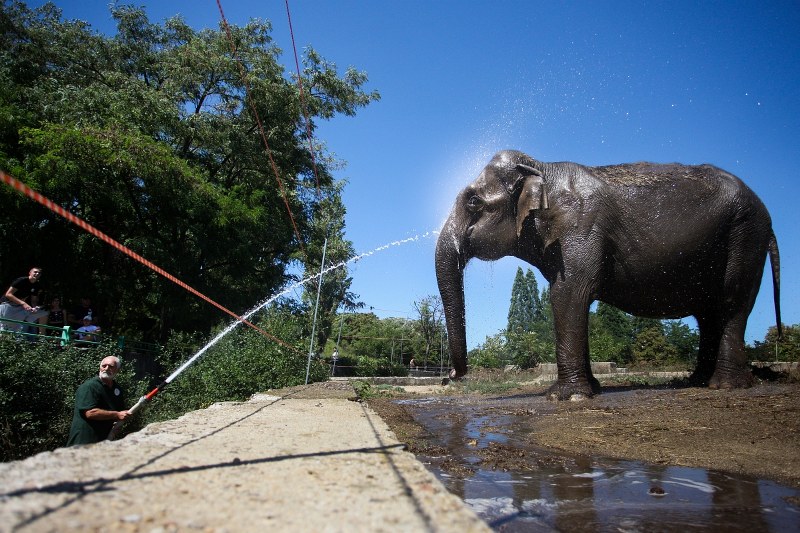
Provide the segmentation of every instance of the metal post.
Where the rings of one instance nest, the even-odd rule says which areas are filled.
[[[311,360],[313,353],[313,348],[315,335],[317,316],[321,290],[327,245],[327,236],[324,242],[322,260],[320,267],[320,271],[318,283],[318,288],[314,313],[308,358],[305,382],[306,386],[308,384]]]
[[[339,352],[338,350],[340,342],[343,322],[343,315],[340,315],[340,326],[336,343],[332,356],[333,363],[332,366],[331,376],[335,378],[335,370]]]

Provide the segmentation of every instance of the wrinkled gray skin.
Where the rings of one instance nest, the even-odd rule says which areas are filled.
[[[696,317],[700,332],[700,350],[692,382],[716,388],[748,387],[753,383],[744,352],[744,332],[759,288],[767,253],[771,259],[776,317],[780,328],[778,250],[769,215],[761,200],[740,179],[714,166],[640,163],[594,168],[567,162],[546,164],[514,150],[498,152],[473,183],[460,192],[438,239],[436,250],[436,275],[444,307],[453,366],[450,377],[456,379],[467,373],[463,272],[469,259],[495,260],[513,255],[537,267],[548,281],[555,326],[558,379],[549,392],[552,399],[581,399],[599,391],[599,385],[590,370],[587,326],[591,302],[601,300],[634,315],[657,318]]]

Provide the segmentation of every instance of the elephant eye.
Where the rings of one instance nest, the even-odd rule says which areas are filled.
[[[481,210],[483,206],[484,202],[478,196],[472,195],[468,200],[466,206],[468,211],[475,213]]]

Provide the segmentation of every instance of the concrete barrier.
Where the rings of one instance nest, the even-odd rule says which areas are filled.
[[[616,372],[617,368],[616,363],[612,362],[591,362],[592,374],[611,374]],[[540,370],[542,375],[557,375],[558,372],[556,363],[542,363],[536,367]]]
[[[798,362],[774,362],[754,361],[750,363],[752,367],[763,369],[768,369],[774,372],[779,372],[786,373],[798,370]]]

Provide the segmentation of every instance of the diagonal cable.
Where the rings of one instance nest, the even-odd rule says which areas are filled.
[[[251,97],[251,91],[248,77],[243,65],[243,61],[235,61],[237,57],[237,50],[226,18],[220,0],[216,0],[224,28],[231,47],[231,51],[234,61],[238,64],[241,78],[246,90],[245,99],[249,106],[253,114],[272,169],[279,187],[280,192],[292,224],[299,246],[305,255],[307,255],[297,226],[289,204],[287,195],[282,181],[280,178],[277,166],[274,160],[260,116],[254,102]]]
[[[123,245],[87,222],[68,211],[40,193],[32,189],[4,171],[0,169],[0,180],[24,195],[42,205],[122,252],[169,280],[228,314],[238,321],[243,323],[279,344],[295,352],[300,353],[297,349],[284,341],[274,336],[228,309],[151,262]]]
[[[295,63],[297,72],[297,76],[301,106],[304,114],[306,125],[306,134],[312,161],[312,166],[315,179],[318,201],[321,201],[321,193],[317,167],[316,160],[316,156],[312,140],[312,134],[311,123],[308,111],[308,107],[305,100],[305,96],[295,40],[288,0],[285,0],[286,10]]]

